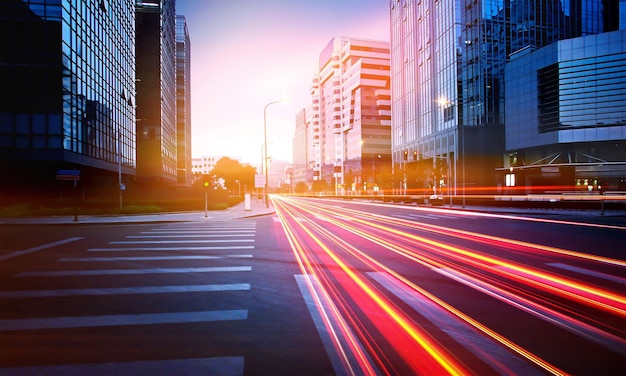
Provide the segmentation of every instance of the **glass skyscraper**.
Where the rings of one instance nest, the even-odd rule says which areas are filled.
[[[191,137],[191,45],[185,16],[177,15],[176,18],[176,90],[177,100],[176,104],[177,110],[177,167],[178,183],[185,185],[191,185],[193,175],[192,168]]]
[[[137,181],[147,183],[162,183],[169,184],[177,182],[177,129],[176,106],[177,102],[176,83],[176,20],[174,0],[136,0],[136,4],[137,64],[136,68],[137,82]]]
[[[406,177],[409,188],[440,187],[458,193],[461,186],[475,189],[505,185],[498,172],[508,160],[505,140],[506,116],[506,92],[511,89],[505,79],[506,66],[511,59],[563,40],[619,29],[620,2],[608,0],[390,0],[392,68],[392,148],[396,169]]]
[[[135,2],[131,0],[110,1],[80,0],[67,1],[53,0],[21,1],[0,1],[1,96],[0,101],[0,145],[3,192],[32,192],[56,194],[57,185],[65,183],[54,180],[58,169],[76,169],[80,171],[82,188],[91,193],[115,190],[118,183],[118,173],[122,171],[125,177],[135,175],[136,162],[135,117]]]
[[[507,83],[506,148],[510,156],[501,173],[509,175],[509,185],[524,186],[564,186],[584,191],[626,190],[626,81],[626,29],[560,41],[533,52],[514,57],[507,65],[505,78]]]

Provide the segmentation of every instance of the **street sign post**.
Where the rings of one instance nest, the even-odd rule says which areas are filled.
[[[78,201],[78,196],[76,188],[77,188],[77,183],[80,179],[80,171],[75,169],[73,170],[58,170],[57,172],[56,179],[58,180],[73,181],[74,189],[74,222],[78,222],[78,204],[77,199]]]
[[[265,175],[255,175],[255,188],[264,188],[265,184]]]
[[[80,180],[80,171],[78,170],[58,170],[57,172],[56,179],[59,180],[63,180],[76,181]]]

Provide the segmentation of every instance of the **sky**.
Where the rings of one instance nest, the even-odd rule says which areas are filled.
[[[244,163],[260,164],[262,160],[264,109],[268,103],[289,97],[289,101],[270,105],[267,109],[267,131],[268,155],[274,160],[292,161],[292,140],[294,135],[296,114],[311,103],[311,80],[316,70],[319,54],[333,37],[342,36],[389,41],[389,0],[176,0],[176,13],[186,17],[191,43],[191,91],[192,157],[227,155]]]

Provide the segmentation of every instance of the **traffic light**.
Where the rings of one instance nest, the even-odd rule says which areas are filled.
[[[209,182],[207,181],[204,182],[204,187],[207,188],[209,187]]]
[[[417,160],[418,158],[418,153],[419,152],[415,151],[413,153],[413,160]]]
[[[408,159],[408,150],[405,150],[404,153],[404,160],[407,161]]]

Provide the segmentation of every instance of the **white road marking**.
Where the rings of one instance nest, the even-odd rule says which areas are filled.
[[[220,230],[216,231],[212,230],[182,230],[160,229],[152,229],[154,230],[140,232],[140,234],[185,234],[189,233],[194,234],[217,233],[222,234],[253,234],[257,231],[255,229],[247,230],[248,229],[238,230]]]
[[[249,254],[244,255],[196,255],[174,256],[140,256],[118,257],[90,257],[68,258],[62,258],[57,261],[61,262],[86,262],[119,261],[143,261],[188,260],[198,260],[236,258],[252,258],[253,256]]]
[[[229,376],[240,376],[244,374],[244,357],[214,357],[212,358],[203,358],[183,359],[105,363],[75,364],[47,366],[13,367],[0,368],[0,373],[4,376],[32,375],[47,376],[55,376],[59,375],[72,376],[97,375],[202,375]]]
[[[433,269],[433,270],[458,282],[468,286],[530,314],[567,330],[579,336],[583,337],[619,354],[623,354],[624,342],[623,338],[601,330],[589,324],[573,318],[565,319],[560,315],[552,310],[543,306],[531,305],[522,298],[512,293],[498,289],[486,282],[469,277],[462,273],[446,268]]]
[[[51,271],[29,271],[16,274],[15,277],[33,277],[56,276],[71,276],[94,275],[129,275],[152,274],[183,273],[194,273],[217,272],[232,272],[251,271],[251,266],[233,266],[229,267],[214,267],[192,268],[163,268],[141,269],[123,269],[101,270],[73,270]]]
[[[160,240],[146,241],[142,240],[132,241],[112,241],[108,244],[115,244],[119,245],[128,244],[178,244],[201,243],[226,243],[249,242],[254,242],[254,239],[240,239],[236,240]]]
[[[82,237],[73,237],[67,239],[35,247],[25,250],[13,252],[12,253],[0,256],[0,260],[4,260],[10,258],[19,256],[38,251],[43,249],[52,247],[68,243],[74,241],[82,239]]]
[[[458,319],[450,313],[429,299],[413,290],[395,278],[386,273],[374,272],[366,273],[424,317],[449,335],[460,344],[492,366],[498,374],[507,374],[538,375],[543,374],[536,368],[532,366],[499,343]]]
[[[375,374],[380,374],[368,354],[343,317],[336,313],[337,309],[331,299],[327,297],[323,288],[315,275],[294,275],[301,293],[329,358],[334,369],[336,375],[350,375],[361,374],[363,371],[359,365],[366,361],[375,370]],[[342,331],[349,334],[342,337]]]
[[[253,234],[223,234],[193,234],[171,235],[163,235],[159,234],[151,235],[135,235],[125,237],[128,239],[140,239],[163,238],[206,238],[227,237],[231,238],[242,237],[253,237]]]
[[[118,248],[94,248],[88,249],[88,252],[109,252],[132,251],[199,251],[222,250],[235,250],[254,249],[254,246],[204,246],[202,247],[140,247]]]
[[[0,332],[23,330],[58,329],[73,328],[119,326],[140,325],[148,325],[178,323],[203,322],[241,320],[247,319],[248,310],[220,310],[218,311],[202,311],[184,312],[113,315],[89,316],[56,317],[24,319],[12,319],[0,320]]]
[[[187,230],[209,231],[218,230],[252,230],[256,229],[256,225],[248,226],[196,226],[174,225],[169,226],[150,229],[153,231],[170,231],[174,229],[181,229],[182,231]]]
[[[617,276],[586,269],[569,265],[560,263],[548,263],[548,265],[562,269],[572,271],[577,273],[586,275],[606,280],[616,282],[622,284],[626,284],[626,278],[624,278]]]
[[[219,284],[197,285],[164,286],[131,287],[109,288],[94,288],[72,289],[48,290],[4,291],[0,292],[0,298],[26,298],[49,297],[74,296],[89,296],[112,295],[143,294],[172,293],[207,292],[236,291],[245,291],[250,290],[250,284],[246,283],[238,283],[236,284]]]

